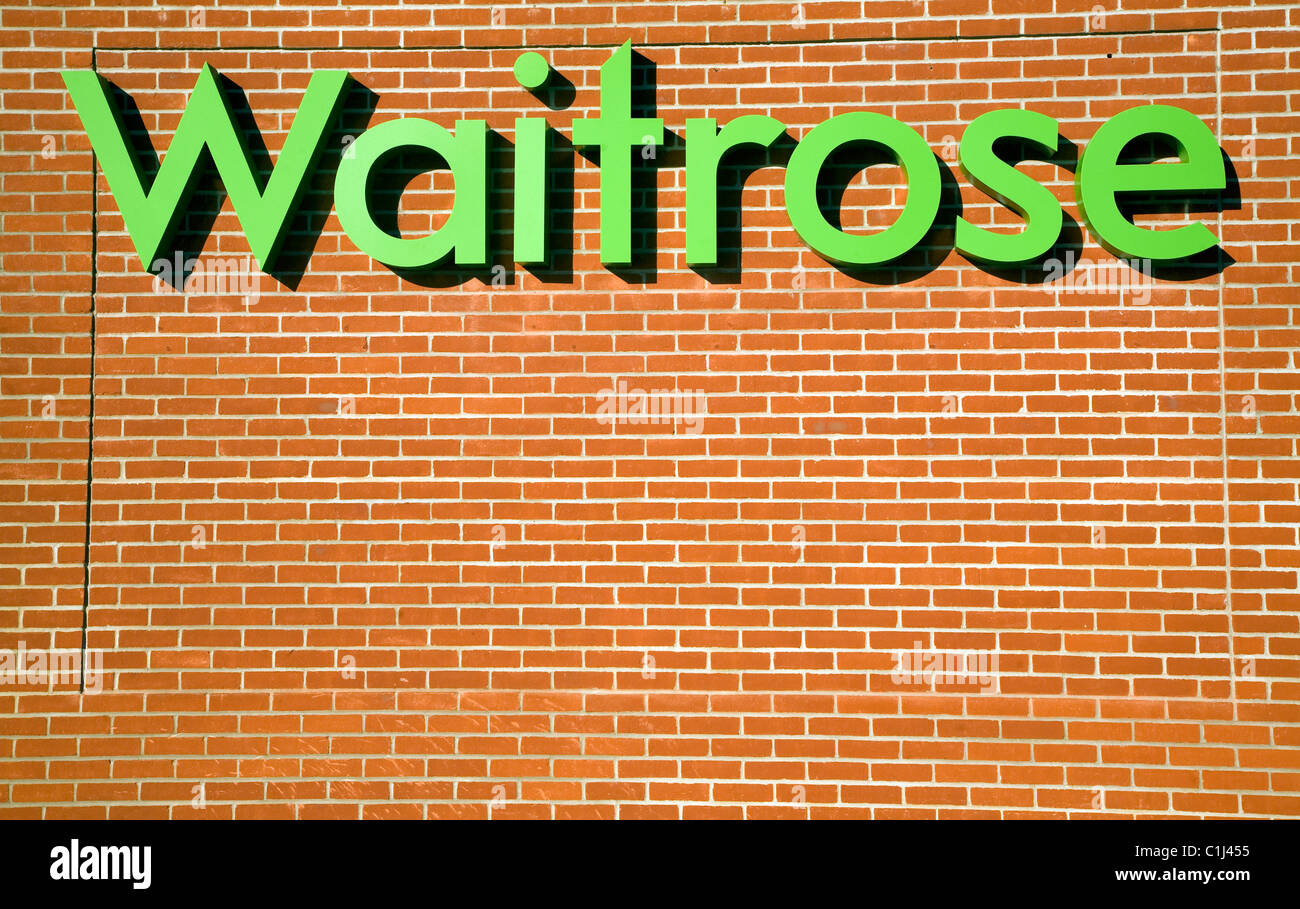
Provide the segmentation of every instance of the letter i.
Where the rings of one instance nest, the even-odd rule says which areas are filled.
[[[548,123],[542,118],[516,118],[515,123],[514,181],[514,231],[513,240],[515,261],[521,264],[543,264],[548,260],[547,187]]]
[[[514,258],[519,264],[541,264],[548,260],[547,181],[548,125],[543,118],[517,118],[515,122],[514,195]],[[515,79],[520,86],[534,93],[543,89],[551,75],[550,65],[542,55],[532,50],[517,57],[513,69]]]

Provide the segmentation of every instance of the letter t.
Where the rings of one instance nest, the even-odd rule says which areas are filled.
[[[573,145],[578,146],[598,146],[600,151],[600,256],[602,264],[626,265],[631,263],[631,192],[632,158],[630,150],[640,146],[660,146],[663,142],[663,120],[659,118],[631,118],[631,48],[630,41],[624,43],[600,69],[600,117],[573,120]]]

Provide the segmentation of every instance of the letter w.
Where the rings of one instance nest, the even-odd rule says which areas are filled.
[[[144,173],[128,141],[128,131],[117,104],[109,96],[109,84],[93,71],[63,71],[62,76],[143,265],[148,269],[170,239],[202,172],[199,162],[203,148],[207,147],[253,253],[264,272],[274,260],[306,184],[306,178],[323,149],[327,129],[340,102],[349,74],[343,70],[319,71],[313,75],[264,189],[260,188],[246,140],[237,124],[215,69],[204,64],[169,148],[148,191],[144,186]]]

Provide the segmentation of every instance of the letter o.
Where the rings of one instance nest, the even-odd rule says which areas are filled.
[[[789,159],[785,183],[786,208],[793,228],[810,247],[833,263],[849,265],[873,265],[888,262],[911,250],[932,227],[941,199],[942,181],[938,163],[926,142],[916,131],[896,119],[873,112],[853,112],[836,116],[814,127],[798,144]],[[907,200],[897,220],[885,230],[865,235],[848,233],[827,222],[817,203],[818,180],[826,160],[841,146],[857,140],[884,147],[904,170],[908,184]]]

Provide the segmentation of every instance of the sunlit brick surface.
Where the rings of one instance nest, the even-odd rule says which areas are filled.
[[[104,692],[79,696],[76,686],[0,685],[0,815],[116,817],[1278,816],[1300,814],[1297,557],[1297,114],[1300,11],[1290,5],[1144,3],[1142,11],[988,0],[984,2],[364,5],[57,8],[4,4],[0,120],[0,648],[81,648],[104,653]],[[143,271],[57,72],[93,66],[130,98],[162,152],[204,62],[238,85],[273,157],[313,70],[346,68],[357,79],[275,274],[261,275],[215,177],[196,196],[179,249],[235,274],[201,271],[180,293]],[[723,263],[699,271],[684,264],[684,122],[764,112],[785,122],[791,143],[826,118],[858,109],[890,114],[921,132],[952,177],[938,222],[920,249],[890,270],[839,271],[798,240],[784,211],[782,152],[743,159],[720,175]],[[1172,270],[1137,288],[1081,283],[1080,274],[1113,261],[1082,228],[1070,170],[1098,126],[1118,110],[1153,102],[1186,107],[1214,130],[1234,173],[1225,209],[1150,217],[1208,222],[1231,260],[1226,268]],[[332,212],[334,166],[363,127],[399,116],[485,120],[493,132],[492,266],[397,274],[355,249]],[[1073,279],[982,270],[952,250],[952,218],[1013,227],[1020,221],[969,184],[954,159],[963,126],[988,109],[1025,106],[1060,120],[1059,158],[1022,165],[1063,200]],[[610,271],[598,262],[598,166],[569,145],[573,118],[597,116],[599,64],[630,38],[640,114],[664,118],[666,145],[639,157],[634,267]],[[544,115],[552,126],[553,261],[543,268],[512,264],[510,211],[515,117]],[[450,176],[410,168],[389,187],[396,225],[414,235],[440,224],[452,199]],[[882,229],[905,197],[901,170],[880,165],[853,177],[842,198],[845,229]],[[622,386],[704,403],[696,422],[604,421],[599,401]],[[900,653],[973,653],[994,664],[993,685],[898,677]],[[534,98],[510,73],[521,49],[539,49],[571,86]]]

